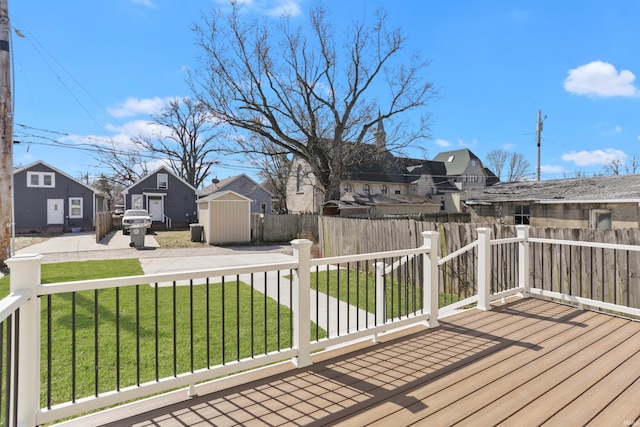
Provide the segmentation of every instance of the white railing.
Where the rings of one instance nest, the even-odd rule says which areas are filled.
[[[193,393],[195,383],[276,362],[291,360],[298,368],[312,364],[311,354],[327,347],[365,338],[377,339],[377,335],[386,331],[419,323],[432,327],[438,326],[439,307],[438,272],[443,265],[470,250],[477,250],[477,293],[446,308],[459,308],[474,303],[479,309],[491,310],[491,302],[511,295],[540,296],[640,316],[640,310],[529,286],[532,278],[530,244],[587,245],[608,250],[640,251],[640,246],[589,243],[528,238],[528,227],[519,225],[516,238],[491,240],[491,230],[478,228],[478,240],[444,258],[438,258],[439,233],[423,232],[424,244],[419,248],[321,259],[310,259],[311,241],[299,239],[291,242],[295,252],[290,262],[41,285],[40,266],[43,256],[17,256],[6,261],[11,269],[11,294],[0,302],[0,322],[5,322],[19,309],[19,325],[16,337],[11,340],[20,363],[5,364],[16,367],[17,371],[3,373],[8,377],[17,378],[3,402],[3,414],[6,414],[7,425],[35,426],[178,387],[188,386]],[[164,283],[173,284],[186,280],[192,286],[205,280],[232,277],[237,281],[251,280],[252,289],[257,289],[272,298],[277,292],[279,305],[281,285],[275,291],[268,282],[277,273],[278,286],[283,275],[279,272],[292,271],[293,281],[289,287],[291,294],[281,300],[289,304],[292,312],[292,345],[243,358],[98,393],[41,409],[38,390],[40,390],[41,342],[41,297],[92,290],[125,289],[127,287],[155,285],[156,290]],[[311,337],[312,322],[318,323],[318,301],[320,298],[332,299],[322,294],[317,283],[313,291],[311,272],[335,268],[348,270],[354,263],[371,263],[375,272],[376,307],[373,316],[366,315],[364,323],[340,321],[332,331],[329,316],[340,316],[341,310],[345,310],[343,318],[349,319],[350,304],[339,301],[322,309],[329,313],[325,325],[327,336],[320,339]],[[385,313],[385,275],[414,261],[419,278],[420,304],[415,310],[391,320]],[[517,244],[517,282],[506,291],[491,293],[491,247]],[[263,288],[253,288],[254,277],[264,277]]]

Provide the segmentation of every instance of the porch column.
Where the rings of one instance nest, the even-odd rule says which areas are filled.
[[[311,324],[310,315],[310,253],[312,242],[306,239],[296,239],[291,241],[293,249],[293,254],[298,263],[298,268],[294,271],[293,304],[294,334],[293,340],[294,346],[298,351],[298,355],[293,360],[297,367],[300,368],[313,364],[310,357],[310,328]]]
[[[37,289],[41,283],[41,262],[44,256],[39,254],[26,254],[13,257],[5,261],[10,269],[10,288],[11,292],[27,291],[30,299],[20,307],[20,322],[18,335],[19,345],[17,349],[20,359],[17,374],[17,382],[18,392],[14,396],[17,402],[17,425],[24,426],[36,426],[36,415],[40,408],[40,301],[37,295]]]
[[[423,240],[423,246],[429,250],[424,256],[423,280],[424,286],[423,291],[424,302],[425,309],[430,313],[429,322],[429,327],[435,327],[439,326],[438,318],[439,308],[439,294],[438,271],[438,250],[439,232],[435,231],[422,232]]]
[[[518,286],[523,289],[523,297],[528,297],[530,286],[529,278],[530,266],[529,245],[528,241],[530,226],[526,225],[517,225],[516,228],[518,238],[523,239],[519,244],[519,251],[518,260],[519,264],[518,279]]]
[[[490,300],[491,284],[491,249],[490,245],[491,237],[491,229],[487,228],[477,228],[478,240],[478,302],[477,307],[482,310],[486,311],[491,310]]]

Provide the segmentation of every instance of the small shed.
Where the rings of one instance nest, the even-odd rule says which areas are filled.
[[[197,200],[199,218],[199,222],[203,227],[203,237],[206,242],[210,244],[237,243],[251,242],[251,199],[232,191],[222,191]]]

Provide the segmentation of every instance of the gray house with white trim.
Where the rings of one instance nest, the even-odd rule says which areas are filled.
[[[145,209],[151,214],[152,228],[186,228],[189,224],[197,222],[196,189],[165,166],[162,166],[122,191],[125,209]]]
[[[16,234],[23,234],[35,232],[68,232],[73,230],[88,231],[94,230],[96,213],[108,210],[105,195],[92,187],[41,161],[37,161],[29,165],[14,170],[14,207],[15,229]]]
[[[245,197],[251,200],[251,213],[272,214],[272,201],[273,195],[263,187],[245,174],[241,174],[217,181],[215,181],[210,185],[198,192],[200,197],[204,197],[216,193],[226,191],[232,191]]]

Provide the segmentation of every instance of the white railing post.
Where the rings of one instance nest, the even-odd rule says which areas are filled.
[[[438,252],[439,232],[435,231],[427,231],[422,233],[423,239],[423,245],[429,250],[424,259],[423,271],[424,276],[423,279],[424,287],[423,291],[426,310],[429,312],[429,327],[437,327],[439,324],[438,320],[439,306],[438,260]]]
[[[18,425],[27,427],[36,426],[36,417],[39,410],[40,388],[40,302],[37,296],[37,289],[41,282],[41,262],[44,256],[37,254],[16,255],[5,262],[10,267],[10,291],[27,290],[30,294],[30,299],[20,307],[20,320],[18,337],[19,341],[18,353],[20,358],[18,366],[18,377],[17,381],[18,393],[13,395],[17,402],[17,411],[15,415]]]
[[[310,341],[310,329],[311,325],[310,312],[310,255],[312,242],[306,239],[296,239],[291,241],[293,249],[293,254],[297,261],[299,267],[294,271],[293,304],[294,332],[293,343],[298,352],[297,356],[293,360],[297,367],[301,368],[312,364],[311,358]]]
[[[490,301],[491,259],[491,229],[487,228],[477,228],[478,240],[478,301],[477,308],[487,311],[491,309]]]
[[[519,243],[519,252],[518,259],[519,263],[518,280],[518,286],[523,288],[523,297],[528,297],[530,286],[529,277],[530,268],[529,245],[528,241],[530,226],[526,225],[517,225],[516,227],[518,239],[519,238],[524,240]]]
[[[376,303],[375,310],[375,325],[378,326],[385,324],[385,289],[384,270],[385,266],[384,262],[377,262],[374,264],[375,270],[375,299]],[[373,337],[373,342],[378,342],[378,334],[376,333]]]

